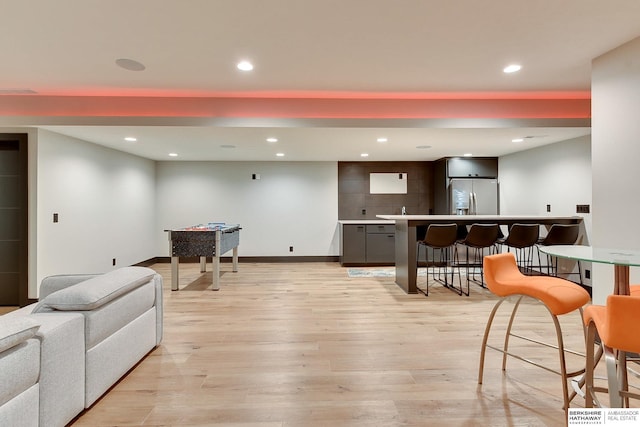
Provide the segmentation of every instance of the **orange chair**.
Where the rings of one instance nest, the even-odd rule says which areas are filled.
[[[588,292],[578,285],[564,279],[546,276],[526,276],[519,270],[514,253],[503,253],[484,257],[484,270],[485,280],[489,289],[500,298],[491,312],[486,326],[481,351],[479,369],[478,383],[482,385],[485,354],[487,347],[503,353],[502,370],[506,370],[507,355],[562,376],[564,411],[568,411],[569,405],[576,393],[569,394],[568,380],[584,373],[584,368],[574,372],[567,372],[565,352],[577,353],[565,349],[562,332],[558,316],[579,310],[582,315],[582,307],[589,302],[590,298]],[[517,310],[524,297],[530,297],[542,303],[550,313],[556,331],[557,345],[545,343],[537,340],[512,333],[512,328]],[[560,372],[513,353],[509,352],[508,345],[511,336],[559,350]],[[509,296],[517,296],[508,324],[505,335],[503,348],[492,346],[487,343],[493,321],[499,307]]]
[[[626,361],[627,363],[627,353],[640,353],[640,335],[636,328],[640,321],[640,287],[636,285],[631,289],[635,288],[635,297],[632,289],[632,295],[608,295],[606,306],[592,305],[586,308],[583,315],[584,322],[587,327],[587,360],[585,376],[585,407],[601,406],[595,392],[608,392],[610,407],[629,407],[629,397],[640,399],[640,394],[629,392],[628,387]],[[607,371],[608,389],[594,386],[594,370],[600,357],[594,354],[594,347],[596,343],[596,333],[599,337],[605,359]]]

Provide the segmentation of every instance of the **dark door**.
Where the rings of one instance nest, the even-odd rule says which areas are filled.
[[[27,134],[0,134],[0,305],[7,306],[26,305],[27,301],[28,281],[27,223]]]

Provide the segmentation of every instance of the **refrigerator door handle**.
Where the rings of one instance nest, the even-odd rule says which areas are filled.
[[[475,192],[471,192],[470,195],[470,199],[469,214],[472,215],[476,215],[477,213],[477,196]]]

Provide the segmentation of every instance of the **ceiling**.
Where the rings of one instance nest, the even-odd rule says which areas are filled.
[[[0,69],[0,98],[29,97],[44,104],[70,97],[247,98],[344,99],[442,99],[589,98],[592,59],[640,35],[640,0],[448,0],[274,0],[268,1],[248,0],[57,0],[4,0],[1,5],[5,19],[0,27],[0,49],[3,59]],[[286,117],[259,124],[237,121],[229,125],[186,125],[172,117],[140,117],[135,126],[118,116],[74,122],[72,117],[61,125],[50,118],[65,112],[38,114],[27,111],[3,116],[0,124],[37,126],[156,160],[168,159],[168,152],[176,152],[181,160],[275,160],[275,152],[285,152],[284,160],[365,160],[360,153],[368,153],[366,160],[430,160],[451,154],[500,155],[591,133],[588,126],[538,120],[534,128],[521,121],[505,121],[496,127],[491,121],[431,126],[410,119],[399,125],[383,120],[356,124],[336,118],[322,122],[291,123]],[[129,71],[116,65],[117,58],[135,60],[146,66],[143,71]],[[240,73],[234,66],[242,59],[252,60],[255,70]],[[521,72],[505,75],[501,69],[512,62],[522,64]],[[138,142],[124,143],[124,136],[137,136]],[[280,139],[275,144],[264,141],[270,135]],[[523,143],[511,143],[516,137],[527,137]],[[389,139],[383,144],[375,140],[381,136]]]

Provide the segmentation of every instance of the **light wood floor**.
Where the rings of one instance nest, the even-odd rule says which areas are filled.
[[[500,370],[501,354],[488,349],[483,386],[477,384],[479,349],[486,320],[495,300],[489,292],[473,284],[470,297],[456,295],[438,285],[432,286],[431,296],[405,294],[390,278],[348,278],[347,270],[336,263],[241,264],[238,273],[230,273],[230,264],[224,264],[220,292],[211,291],[211,271],[201,276],[197,264],[181,264],[181,291],[170,291],[169,263],[151,266],[164,277],[164,341],[106,395],[74,422],[73,426],[235,426],[268,427],[321,426],[564,426],[560,377],[510,358],[506,374]],[[553,341],[555,335],[545,308],[530,302],[523,307],[517,325],[533,336]],[[573,313],[561,319],[570,348],[585,350],[579,316]],[[514,342],[514,349],[524,350],[528,356],[557,366],[557,351]],[[570,367],[580,366],[583,360],[569,357]],[[507,313],[506,306],[498,322],[503,326]],[[581,407],[584,401],[577,397],[571,406]],[[494,334],[491,341],[497,344],[502,335]]]

